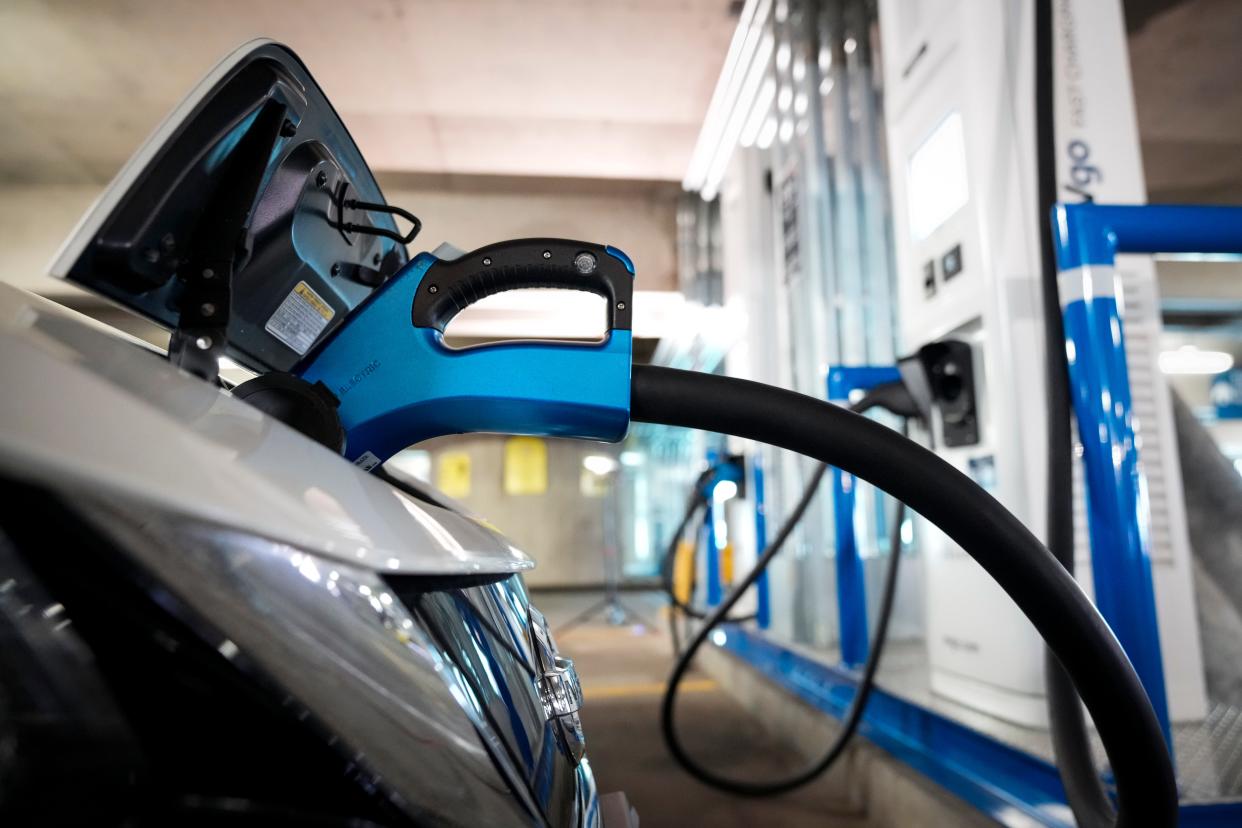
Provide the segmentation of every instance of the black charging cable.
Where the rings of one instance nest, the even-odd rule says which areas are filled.
[[[682,655],[681,636],[677,622],[679,612],[682,617],[702,620],[711,617],[711,610],[700,609],[680,600],[675,589],[675,564],[678,548],[687,528],[701,509],[706,505],[706,497],[701,493],[715,469],[709,468],[697,477],[682,518],[673,533],[663,555],[659,569],[662,587],[669,600],[669,615],[670,635],[675,656]],[[924,414],[902,381],[879,384],[868,390],[856,401],[848,406],[857,413],[864,413],[876,407],[881,407],[903,418],[919,417]],[[799,500],[809,502],[823,479],[828,466],[821,464],[812,474]],[[740,616],[721,616],[715,623],[737,623],[754,620],[756,613]],[[780,540],[769,547],[779,552],[790,533],[783,530],[776,535]],[[789,531],[800,521],[805,508],[796,509]],[[756,564],[752,571],[755,578],[766,568],[766,564]]]
[[[856,684],[854,697],[833,740],[822,756],[805,769],[785,778],[760,782],[731,779],[712,772],[692,758],[681,741],[674,726],[672,713],[682,680],[714,629],[730,621],[728,613],[765,571],[803,519],[829,468],[827,464],[819,463],[813,472],[799,499],[771,542],[761,553],[751,570],[704,622],[683,653],[679,652],[664,693],[661,722],[663,738],[671,753],[687,772],[709,785],[728,792],[751,796],[777,795],[809,783],[829,770],[839,759],[857,731],[874,685],[892,614],[902,549],[900,529],[905,516],[905,505],[898,502],[892,530],[888,564],[871,647]],[[916,416],[917,406],[901,381],[876,386],[848,408],[860,414],[875,407],[883,407],[904,417]]]
[[[1050,221],[1057,195],[1053,31],[1053,0],[1037,0],[1035,7],[1035,109],[1038,192],[1037,223],[1040,243],[1043,326],[1046,347],[1047,459],[1046,537],[1049,551],[1072,577],[1075,568],[1071,415],[1072,411],[1064,331]],[[1093,760],[1088,728],[1074,685],[1051,649],[1045,655],[1044,669],[1052,743],[1061,779],[1076,822],[1082,828],[1110,828],[1118,819]]]
[[[634,365],[631,384],[631,420],[713,431],[750,439],[809,456],[850,473],[883,490],[941,529],[989,573],[1034,625],[1067,672],[1095,722],[1116,779],[1119,827],[1173,828],[1177,821],[1177,793],[1171,760],[1159,724],[1136,673],[1110,629],[1070,575],[1023,524],[967,476],[935,454],[878,423],[812,397],[739,379],[647,365]],[[662,713],[671,727],[675,710],[670,707]]]
[[[659,570],[662,588],[668,599],[668,613],[669,631],[674,653],[678,654],[682,651],[680,630],[678,624],[679,616],[686,611],[676,593],[674,571],[678,548],[687,529],[697,514],[705,505],[705,499],[700,492],[714,470],[709,468],[699,475],[695,482],[681,519],[672,534],[668,545],[661,560]]]

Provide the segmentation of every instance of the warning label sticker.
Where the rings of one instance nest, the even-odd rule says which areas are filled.
[[[336,314],[333,308],[305,282],[301,280],[283,301],[265,325],[267,331],[300,355],[304,355]]]
[[[359,467],[364,471],[370,471],[380,464],[380,458],[368,450],[353,461],[354,465]]]

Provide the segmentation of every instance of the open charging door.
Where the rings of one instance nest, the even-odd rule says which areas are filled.
[[[170,353],[183,368],[213,378],[218,357],[226,355],[255,372],[287,371],[408,260],[405,245],[419,228],[401,235],[392,213],[413,217],[387,206],[373,175],[346,128],[299,58],[285,46],[263,39],[243,45],[215,67],[152,134],[83,219],[52,265],[52,274],[90,290],[174,331]]]

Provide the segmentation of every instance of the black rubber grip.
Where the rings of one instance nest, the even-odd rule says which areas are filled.
[[[607,299],[608,330],[630,330],[633,276],[623,259],[608,252],[604,245],[563,239],[521,239],[501,242],[480,248],[455,260],[436,263],[424,275],[412,307],[412,320],[415,327],[433,328],[442,331],[457,313],[486,296],[513,289],[530,288],[553,288],[590,291]]]

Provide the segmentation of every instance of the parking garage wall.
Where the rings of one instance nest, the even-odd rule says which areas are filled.
[[[465,453],[469,458],[469,492],[458,500],[504,533],[518,547],[535,559],[538,567],[526,577],[528,585],[538,587],[594,587],[604,585],[604,553],[618,544],[606,527],[615,525],[625,517],[615,514],[619,501],[610,487],[584,494],[582,489],[583,459],[590,455],[606,455],[613,447],[576,440],[547,439],[547,488],[543,493],[515,495],[504,492],[504,448],[507,437],[487,434],[482,435],[458,435],[435,439],[419,445],[431,455],[431,482],[435,484],[446,454]]]

